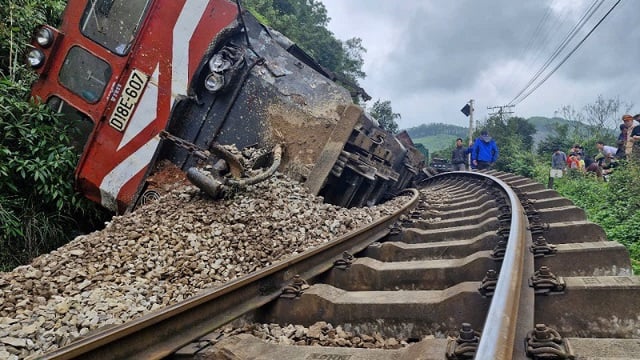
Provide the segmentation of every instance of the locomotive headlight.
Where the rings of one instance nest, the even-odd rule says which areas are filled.
[[[219,52],[221,53],[217,53],[210,59],[208,64],[211,71],[220,73],[230,68],[231,66],[231,62],[227,59],[224,57],[223,52]]]
[[[27,57],[27,61],[29,65],[33,68],[38,68],[43,65],[45,59],[45,55],[44,54],[41,50],[37,49],[33,49],[28,53]]]
[[[225,82],[223,74],[219,74],[214,72],[215,73],[210,73],[205,80],[204,85],[207,90],[211,92],[215,92],[219,90],[223,87]]]
[[[35,35],[35,39],[38,44],[44,48],[46,48],[50,46],[53,42],[53,32],[49,29],[45,27],[43,27],[39,29]]]

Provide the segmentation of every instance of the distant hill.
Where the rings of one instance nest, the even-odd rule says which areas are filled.
[[[468,133],[468,128],[464,128],[460,126],[448,124],[440,123],[434,123],[430,124],[423,124],[412,128],[406,129],[412,139],[443,135],[450,135],[454,137],[454,141],[458,137],[464,138]]]
[[[534,125],[536,129],[536,132],[533,137],[534,142],[534,146],[547,137],[547,136],[552,134],[555,126],[559,124],[570,124],[574,123],[574,122],[561,118],[555,117],[551,118],[543,117],[531,117],[526,120],[531,124]]]
[[[414,127],[406,129],[414,143],[420,143],[432,154],[453,145],[458,137],[465,139],[468,137],[468,129],[460,126],[440,123],[434,123],[430,124],[424,124]]]
[[[429,150],[430,154],[432,154],[440,150],[445,149],[455,143],[455,140],[460,136],[451,135],[435,135],[416,138],[411,137],[414,143],[418,143],[423,144],[424,147]]]
[[[425,124],[406,129],[408,133],[411,137],[414,143],[420,143],[432,153],[445,149],[453,144],[458,137],[466,139],[468,135],[468,128],[455,125],[439,123]],[[556,117],[550,118],[537,116],[528,118],[527,121],[536,127],[536,132],[534,136],[534,146],[553,132],[554,126],[558,124],[572,124],[572,122],[562,118]]]

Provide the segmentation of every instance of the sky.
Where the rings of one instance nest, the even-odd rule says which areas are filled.
[[[390,101],[394,113],[402,115],[397,121],[401,129],[432,123],[445,123],[468,127],[469,119],[460,110],[470,99],[474,101],[474,121],[483,122],[495,109],[487,108],[516,104],[503,110],[525,118],[536,116],[554,117],[563,106],[569,105],[580,112],[586,104],[593,104],[600,95],[605,99],[619,99],[625,106],[622,110],[634,114],[640,112],[640,0],[622,0],[571,56],[551,75],[553,70],[595,26],[618,0],[489,0],[485,1],[469,0],[322,0],[330,20],[327,28],[342,42],[354,37],[360,38],[365,49],[363,70],[368,75],[359,83],[373,97],[368,106],[378,99]],[[524,99],[521,98],[550,73],[548,79]],[[539,77],[527,86],[538,72]],[[581,19],[585,19],[583,26],[578,28]],[[594,10],[588,20],[589,8]],[[565,50],[559,50],[564,41]],[[519,99],[515,97],[524,90]]]

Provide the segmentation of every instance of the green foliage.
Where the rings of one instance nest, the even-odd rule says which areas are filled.
[[[347,80],[357,85],[358,79],[362,79],[367,75],[361,70],[364,63],[362,55],[366,50],[362,45],[361,38],[352,38],[344,42],[336,38],[326,27],[330,19],[327,14],[326,8],[321,1],[315,0],[298,1],[294,0],[246,0],[241,3],[256,16],[260,21],[282,33],[293,41],[319,63],[330,70],[343,75]]]
[[[557,124],[553,124],[551,133],[543,140],[539,143],[537,149],[537,153],[542,156],[549,154],[552,154],[554,149],[557,148],[564,152],[568,149],[572,147],[572,145],[576,143],[577,139],[572,139],[568,136],[569,128],[568,124]]]
[[[0,0],[0,13],[6,21],[0,25],[0,98],[0,136],[0,269],[6,270],[29,261],[33,257],[57,247],[70,239],[81,229],[93,229],[95,224],[103,223],[106,213],[76,193],[73,188],[73,174],[79,156],[71,145],[71,136],[74,130],[61,118],[53,115],[45,105],[38,105],[29,101],[29,85],[36,75],[22,64],[33,29],[39,24],[46,23],[56,25],[66,1],[39,1],[21,0],[5,2]]]
[[[495,165],[496,169],[524,176],[531,178],[535,176],[535,169],[536,159],[532,152],[527,150],[524,146],[520,137],[514,136],[510,137],[504,137],[501,139],[499,144],[500,156]]]
[[[499,149],[499,157],[495,165],[496,170],[505,171],[528,177],[533,177],[535,173],[535,167],[536,159],[532,152],[533,146],[533,138],[537,129],[523,118],[513,117],[505,121],[499,117],[490,117],[477,131],[475,136],[479,136],[479,131],[483,130],[487,130],[489,135],[493,137]]]
[[[5,78],[0,80],[0,167],[0,241],[2,243],[1,262],[4,268],[23,263],[42,252],[55,248],[70,238],[70,233],[79,226],[72,218],[76,217],[98,222],[104,213],[73,190],[73,175],[79,154],[72,148],[70,136],[74,131],[65,120],[52,114],[45,105],[38,105],[27,101],[29,90],[23,82],[14,82]]]
[[[398,125],[395,120],[401,117],[400,114],[393,112],[390,101],[381,101],[379,98],[373,105],[370,110],[370,114],[379,122],[380,127],[394,134],[398,133]]]
[[[0,42],[3,44],[0,47],[0,74],[3,74],[13,80],[24,78],[24,70],[19,66],[23,61],[28,48],[26,45],[30,43],[32,34],[36,25],[48,23],[56,26],[59,20],[59,15],[66,5],[66,1],[60,0],[0,0],[0,18],[5,19],[0,25]]]
[[[414,143],[420,143],[431,152],[431,157],[450,159],[451,152],[455,146],[455,140],[459,137],[466,140],[462,142],[467,145],[468,129],[455,125],[439,123],[433,123],[431,124],[422,124],[418,126],[407,129],[407,133],[412,137]]]
[[[570,172],[566,177],[554,180],[554,188],[562,195],[570,199],[579,207],[585,210],[589,220],[602,226],[609,239],[623,244],[629,249],[635,271],[640,271],[640,199],[640,168],[637,163],[628,163],[623,166],[616,168],[609,178],[608,182],[577,172]],[[582,111],[577,111],[571,106],[565,106],[558,112],[570,122],[553,126],[553,130],[539,144],[538,151],[544,170],[536,170],[535,175],[537,180],[544,183],[548,177],[550,159],[554,146],[566,152],[574,144],[582,144],[587,155],[594,155],[597,151],[594,143],[600,140],[614,147],[618,129],[611,129],[619,123],[619,110],[629,111],[630,105],[617,99],[606,100],[599,96],[593,104],[586,105]]]
[[[27,189],[28,193],[36,195],[44,206],[60,211],[75,210],[79,203],[78,197],[73,195],[71,176],[77,160],[77,155],[69,145],[71,131],[63,120],[50,114],[45,105],[38,105],[22,100],[28,96],[28,89],[22,84],[2,79],[0,83],[0,126],[3,136],[0,140],[0,192],[10,197],[23,195]]]
[[[608,182],[604,182],[593,177],[579,174],[558,179],[554,182],[554,188],[562,195],[572,200],[575,205],[585,210],[589,220],[602,226],[609,240],[620,242],[628,248],[635,265],[635,271],[640,270],[639,264],[640,256],[640,218],[640,167],[635,164],[628,164],[623,167],[616,169],[610,177]]]

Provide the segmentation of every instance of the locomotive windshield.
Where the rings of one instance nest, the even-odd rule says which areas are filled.
[[[82,17],[80,25],[82,34],[113,52],[119,55],[125,55],[129,50],[144,15],[146,9],[150,0],[143,1],[121,0],[89,0]]]
[[[83,49],[77,46],[70,48],[59,74],[59,80],[61,84],[90,103],[95,103],[100,99],[109,80],[112,72],[109,64]]]

